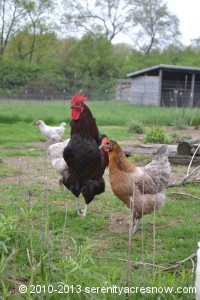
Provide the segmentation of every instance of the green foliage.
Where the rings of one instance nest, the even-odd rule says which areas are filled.
[[[144,133],[144,127],[143,123],[133,120],[132,120],[128,123],[127,127],[129,128],[127,128],[128,132],[132,133],[136,133],[140,134]]]
[[[176,130],[184,130],[188,128],[188,126],[184,121],[182,118],[179,118],[173,121],[173,125]]]
[[[1,90],[0,91],[8,89],[11,93],[15,93],[17,89],[18,88],[22,85],[31,81],[36,80],[41,72],[40,67],[36,65],[34,65],[30,66],[25,63],[17,61],[13,61],[11,62],[1,62],[1,68],[0,77],[1,87],[0,85]]]
[[[8,252],[8,248],[11,241],[14,237],[16,233],[16,223],[18,219],[17,217],[10,216],[6,216],[2,214],[0,214],[0,252],[5,251],[7,254]]]
[[[118,65],[115,56],[114,48],[112,44],[108,41],[106,37],[102,36],[96,36],[89,34],[87,34],[71,48],[69,53],[71,61],[73,64],[70,69],[71,73],[76,74],[75,78],[77,87],[84,90],[89,91],[93,98],[101,99],[105,100],[113,98],[113,79],[118,77]],[[66,65],[66,71],[70,68]]]
[[[169,141],[167,137],[164,129],[160,127],[156,127],[154,128],[149,128],[146,130],[146,134],[145,143],[156,143],[160,144],[164,143],[168,143]]]
[[[7,97],[19,95],[19,99],[25,97],[24,91],[28,88],[33,88],[40,94],[41,88],[47,95],[47,100],[59,94],[62,98],[69,97],[80,89],[87,91],[91,99],[96,100],[109,100],[114,98],[115,88],[115,79],[121,78],[125,78],[126,74],[141,69],[161,63],[166,64],[191,66],[200,67],[199,52],[199,47],[189,47],[185,48],[177,45],[176,47],[169,46],[162,51],[158,49],[154,50],[148,56],[140,52],[128,45],[122,44],[113,44],[104,36],[100,34],[98,35],[86,34],[80,39],[73,38],[63,39],[58,39],[54,33],[45,32],[41,34],[36,34],[36,38],[34,52],[31,63],[29,60],[31,44],[34,37],[25,29],[9,40],[3,59],[1,60],[0,91],[4,96],[6,91]],[[41,96],[37,99],[43,99]]]
[[[107,279],[103,275],[98,272],[98,268],[96,269],[95,263],[90,253],[91,253],[92,246],[89,241],[79,244],[72,238],[74,246],[73,249],[73,254],[63,257],[62,261],[63,265],[62,267],[64,271],[64,280],[65,278],[64,284],[78,286],[85,286],[87,282],[87,286],[100,286],[106,284]]]

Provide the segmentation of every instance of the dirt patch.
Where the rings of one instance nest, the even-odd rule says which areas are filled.
[[[48,181],[48,185],[58,185],[59,176],[58,175],[53,168],[47,154],[49,144],[46,142],[42,142],[36,141],[29,144],[29,149],[26,151],[34,151],[34,149],[39,149],[43,151],[43,156],[34,157],[32,156],[26,156],[18,157],[20,156],[6,157],[2,159],[5,165],[11,168],[18,168],[19,172],[14,175],[12,174],[0,180],[3,184],[8,182],[13,183],[18,183],[19,181],[24,184],[39,184],[43,182]],[[187,166],[172,166],[171,183],[183,177],[187,170]],[[179,136],[191,136],[191,138],[196,138],[200,137],[199,130],[192,128],[188,130],[184,130],[176,131]],[[137,137],[133,139],[126,141],[120,141],[120,145],[121,144],[129,146],[136,144],[141,144],[141,140],[143,139],[143,135],[137,135]],[[109,175],[107,169],[104,175],[107,187],[107,191],[111,192],[111,188],[109,184]],[[149,155],[153,154],[154,150],[153,145],[149,147]],[[165,128],[169,133],[173,133],[175,129],[171,128]],[[142,148],[138,148],[141,154],[143,154]],[[146,152],[146,149],[143,151]]]
[[[125,206],[124,205],[124,209],[128,210],[127,211],[126,215],[125,213],[114,212],[110,212],[106,215],[109,219],[110,220],[108,228],[109,227],[114,232],[127,232],[127,231],[129,227],[129,210],[125,208]]]
[[[58,185],[58,184],[59,177],[58,176],[52,167],[50,162],[47,158],[43,157],[38,157],[24,156],[20,157],[18,156],[14,156],[12,157],[7,157],[3,159],[4,164],[9,168],[16,168],[20,171],[17,174],[8,176],[1,179],[1,183],[22,183],[27,185],[34,184],[38,184],[42,182],[48,181],[48,184],[53,185]]]

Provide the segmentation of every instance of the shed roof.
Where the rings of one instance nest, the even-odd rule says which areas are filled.
[[[180,66],[170,65],[160,64],[151,67],[136,71],[137,72],[130,73],[125,76],[130,77],[135,77],[139,75],[143,75],[144,74],[152,71],[161,69],[164,70],[172,71],[174,70],[184,72],[189,72],[193,73],[193,72],[197,73],[199,72],[200,74],[200,68],[190,67]]]

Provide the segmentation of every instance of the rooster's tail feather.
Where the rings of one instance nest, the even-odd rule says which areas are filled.
[[[101,179],[97,180],[91,180],[91,179],[86,182],[83,186],[81,191],[86,203],[87,204],[88,204],[92,201],[95,196],[104,192],[105,190],[105,183],[102,177]]]

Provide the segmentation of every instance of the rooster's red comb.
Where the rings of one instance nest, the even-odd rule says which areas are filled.
[[[87,100],[87,96],[86,98],[83,93],[79,92],[81,93],[76,93],[72,99],[71,100],[71,105],[75,104],[77,100],[78,101],[86,101]]]

